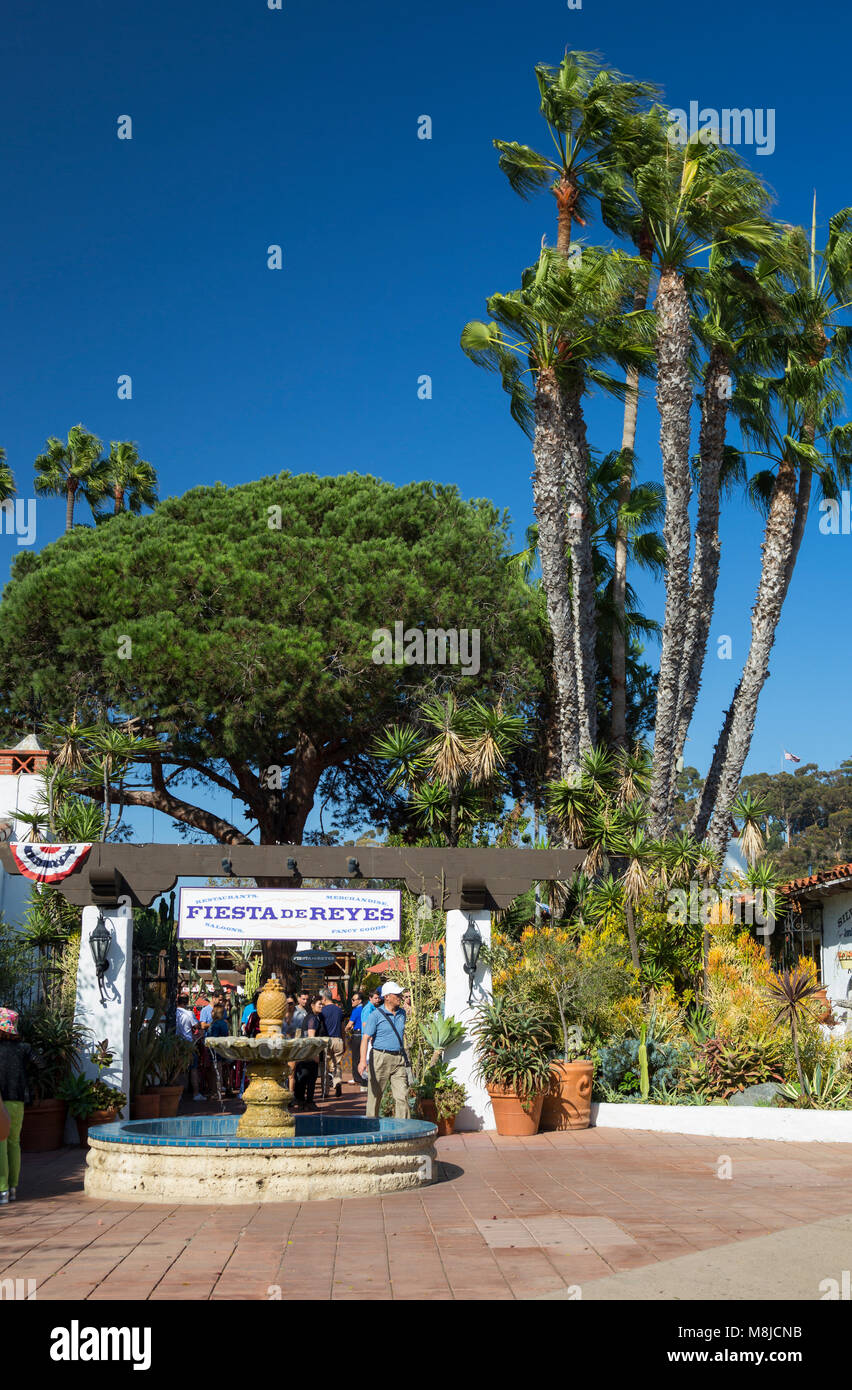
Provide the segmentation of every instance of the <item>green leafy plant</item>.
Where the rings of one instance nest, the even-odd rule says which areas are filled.
[[[536,1096],[544,1093],[550,1084],[553,1037],[549,1026],[534,1017],[512,1000],[504,998],[478,1006],[473,1034],[475,1041],[477,1074],[486,1086],[501,1087],[516,1093],[524,1109],[529,1112]]]
[[[146,1086],[152,1083],[156,1068],[156,1061],[162,1040],[160,1031],[163,1018],[162,1001],[150,991],[147,998],[136,1004],[131,1011],[130,1028],[130,1092],[133,1097],[142,1094]]]
[[[183,1073],[189,1068],[195,1053],[194,1043],[173,1034],[159,1034],[157,1044],[150,1057],[150,1084],[160,1086],[173,1086]]]
[[[78,1068],[81,1051],[90,1041],[90,1031],[78,1023],[72,1014],[42,1004],[21,1014],[20,1035],[34,1049],[29,1075],[35,1100],[59,1098],[59,1088]]]
[[[57,1098],[66,1101],[70,1117],[77,1119],[86,1119],[92,1114],[98,1111],[121,1110],[126,1104],[127,1099],[124,1093],[99,1079],[93,1081],[79,1072],[65,1079],[58,1090]]]
[[[438,1119],[448,1119],[456,1116],[463,1107],[466,1101],[466,1092],[464,1086],[453,1079],[435,1088],[435,1100]]]
[[[804,1074],[804,1085],[797,1082],[790,1082],[781,1087],[779,1093],[780,1099],[798,1108],[824,1109],[841,1108],[850,1108],[852,1092],[852,1078],[837,1066],[828,1066],[824,1073],[821,1064],[817,1064],[810,1076]]]
[[[453,1017],[445,1017],[436,1012],[431,1019],[421,1023],[420,1030],[423,1041],[433,1050],[428,1066],[429,1070],[438,1063],[447,1049],[465,1036],[465,1027]]]

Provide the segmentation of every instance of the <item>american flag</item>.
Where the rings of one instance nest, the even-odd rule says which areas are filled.
[[[799,757],[784,749],[784,759],[795,763],[799,763],[801,761]]]

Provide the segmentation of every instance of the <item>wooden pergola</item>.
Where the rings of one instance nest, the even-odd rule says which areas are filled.
[[[414,894],[426,894],[439,909],[504,909],[536,881],[568,881],[585,858],[585,850],[509,848],[411,848],[359,846],[121,844],[95,843],[86,859],[67,877],[52,886],[75,906],[111,906],[127,895],[134,906],[149,906],[157,896],[172,889],[179,878],[254,878],[260,886],[299,887],[304,880],[331,879],[358,886],[368,879],[403,884]],[[9,874],[20,874],[7,844],[0,844],[0,861]]]

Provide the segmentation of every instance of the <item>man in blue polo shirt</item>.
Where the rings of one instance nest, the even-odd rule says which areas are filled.
[[[407,1057],[404,1046],[405,1012],[401,1006],[402,987],[394,982],[387,982],[382,987],[381,1002],[365,1021],[362,1014],[362,1033],[360,1071],[368,1075],[368,1087],[366,1113],[368,1117],[379,1117],[385,1087],[390,1083],[394,1104],[394,1117],[398,1119],[410,1119],[407,1077]],[[367,1055],[370,1040],[369,1065]]]

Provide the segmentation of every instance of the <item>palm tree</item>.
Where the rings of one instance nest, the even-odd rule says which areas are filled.
[[[151,464],[139,458],[137,444],[128,441],[122,442],[112,441],[107,462],[107,468],[114,505],[114,515],[126,509],[134,513],[140,513],[143,506],[155,506],[157,502],[157,475]]]
[[[734,486],[745,482],[746,470],[742,453],[726,444],[726,430],[734,376],[756,356],[763,356],[765,336],[784,314],[772,289],[778,266],[776,255],[763,256],[752,270],[733,259],[723,245],[712,246],[707,269],[693,277],[693,300],[704,307],[703,318],[697,320],[696,331],[706,351],[700,407],[699,449],[696,464],[698,479],[698,503],[693,560],[690,574],[687,622],[681,658],[673,758],[675,768],[682,757],[701,682],[714,607],[721,550],[719,534],[720,501]],[[673,778],[670,797],[676,792]]]
[[[566,257],[570,254],[573,222],[583,225],[592,197],[611,202],[628,164],[647,156],[651,138],[638,108],[658,95],[655,85],[632,80],[613,70],[603,70],[594,55],[567,51],[558,69],[539,64],[535,69],[541,97],[541,108],[556,155],[550,157],[517,142],[493,141],[500,154],[499,164],[514,190],[525,198],[549,185],[557,201],[557,252]],[[613,588],[615,619],[612,631],[614,726],[623,742],[626,689],[624,617],[625,608],[626,542],[619,532]],[[577,544],[586,547],[582,536],[583,486],[582,470],[586,453],[584,430],[565,458],[569,528],[578,532]],[[632,409],[633,433],[626,426],[621,450],[633,449],[640,366],[635,363],[627,365],[626,421]],[[563,382],[563,403],[570,418],[577,419],[581,389],[575,381]],[[641,275],[633,291],[633,310],[645,310],[649,277]],[[580,705],[590,707],[593,687],[587,676],[579,692]],[[647,238],[639,234],[635,240],[642,256],[647,254]],[[589,588],[581,605],[587,620],[591,617]],[[589,641],[581,671],[595,655]],[[626,503],[630,491],[631,461],[622,500]],[[588,748],[596,741],[594,728],[581,745]]]
[[[721,148],[696,138],[681,148],[669,142],[665,151],[637,171],[635,183],[640,204],[647,212],[659,275],[655,309],[657,328],[657,402],[660,419],[660,443],[666,501],[664,536],[667,556],[666,597],[658,683],[650,830],[661,839],[668,829],[676,761],[674,754],[683,643],[688,619],[690,548],[690,418],[693,388],[691,360],[693,341],[687,280],[689,262],[722,239],[732,252],[751,254],[770,242],[774,231],[763,215],[769,198],[764,188],[730,148]]]
[[[16,491],[14,479],[12,472],[6,461],[6,450],[0,447],[0,503],[5,501],[14,497]]]
[[[589,455],[582,405],[583,394],[590,383],[618,393],[622,386],[602,369],[609,360],[622,366],[645,361],[651,350],[638,317],[625,310],[636,272],[635,260],[618,252],[606,254],[588,247],[579,265],[568,267],[559,253],[543,250],[537,264],[524,273],[521,290],[488,299],[489,323],[475,321],[465,326],[461,346],[477,364],[500,373],[515,420],[532,434],[535,463],[533,487],[543,585],[552,635],[559,724],[562,777],[571,777],[578,769],[580,753],[596,743],[596,659],[595,586],[588,487]],[[570,578],[565,556],[570,554]]]
[[[664,152],[666,139],[666,126],[662,109],[655,104],[650,111],[628,114],[616,127],[613,140],[604,152],[601,205],[604,223],[621,236],[629,237],[647,271],[636,284],[633,306],[638,313],[645,310],[650,289],[654,244],[648,212],[635,193],[635,175],[646,164]],[[614,619],[611,636],[611,737],[616,746],[627,744],[627,668],[628,652],[625,619],[627,601],[627,572],[629,556],[629,535],[627,513],[633,488],[634,463],[639,396],[639,370],[629,366],[626,376],[615,537],[612,591]]]
[[[644,100],[652,100],[658,93],[653,84],[626,79],[615,70],[603,70],[594,55],[581,52],[567,52],[558,68],[537,64],[535,71],[541,98],[540,111],[546,121],[556,155],[544,155],[526,145],[498,140],[493,142],[500,154],[499,165],[515,191],[525,198],[549,186],[557,202],[557,249],[564,257],[569,254],[574,221],[583,226],[590,198],[603,189],[602,150],[611,159],[619,134]]]
[[[81,493],[95,514],[107,491],[106,461],[101,457],[102,442],[79,423],[70,429],[65,443],[53,436],[47,439],[47,451],[35,460],[35,491],[40,494],[64,496],[66,500],[66,533],[73,528],[76,497]]]
[[[852,356],[852,329],[837,320],[852,298],[852,209],[845,209],[831,218],[827,246],[818,258],[813,227],[810,248],[802,232],[791,230],[788,244],[799,249],[797,268],[789,277],[790,287],[774,350],[784,367],[777,377],[753,376],[742,380],[738,394],[740,423],[747,440],[770,465],[752,479],[752,494],[766,503],[766,518],[760,578],[752,618],[752,633],[748,655],[714,755],[694,822],[694,831],[703,835],[708,824],[711,843],[723,849],[730,832],[731,814],[754,730],[758,700],[769,671],[769,660],[808,514],[814,474],[826,497],[833,497],[852,479],[852,426],[842,421],[844,385]]]
[[[612,744],[609,720],[613,679],[611,665],[612,629],[616,619],[613,596],[614,570],[613,558],[618,528],[623,528],[631,561],[647,572],[661,576],[665,563],[665,552],[657,525],[663,513],[662,489],[656,483],[636,483],[625,506],[619,507],[621,456],[614,452],[600,458],[592,452],[588,478],[589,524],[596,591],[595,603],[597,640],[598,727],[605,742]],[[653,726],[653,676],[650,668],[641,661],[643,639],[659,636],[659,625],[640,610],[633,586],[625,584],[626,609],[622,613],[626,644],[625,672],[628,678],[629,718],[633,738]],[[544,598],[539,581],[532,578],[538,559],[538,526],[534,523],[526,529],[526,547],[512,558],[525,583]],[[549,767],[546,772],[547,781],[558,779],[559,772]],[[553,703],[547,702],[548,714]],[[546,611],[541,614],[546,625]]]

